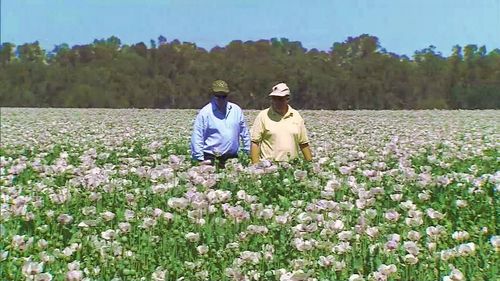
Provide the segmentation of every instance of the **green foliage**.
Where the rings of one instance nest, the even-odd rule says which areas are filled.
[[[227,80],[232,90],[231,100],[248,109],[261,109],[270,105],[266,95],[274,83],[286,81],[292,89],[291,105],[297,108],[308,109],[479,109],[500,107],[500,52],[497,48],[487,54],[486,47],[470,44],[463,47],[456,45],[452,47],[452,54],[447,59],[433,46],[415,51],[413,60],[386,51],[375,36],[364,34],[333,44],[330,52],[305,49],[300,42],[284,38],[243,42],[239,40],[232,41],[226,47],[216,47],[208,51],[192,43],[175,40],[168,42],[164,36],[159,36],[158,41],[152,40],[149,47],[142,42],[130,46],[122,45],[121,40],[115,36],[96,40],[91,44],[70,47],[66,44],[60,44],[47,54],[36,42],[16,46],[10,43],[3,43],[0,47],[0,103],[4,106],[54,107],[157,108],[198,108],[208,101],[208,85],[215,79]]]
[[[453,88],[452,92],[454,99],[457,103],[459,108],[470,109],[496,109],[500,108],[500,83],[495,84],[484,84],[474,85],[467,87],[457,87]]]

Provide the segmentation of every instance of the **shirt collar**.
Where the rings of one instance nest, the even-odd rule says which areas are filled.
[[[211,99],[212,109],[213,111],[221,113],[225,113],[221,111],[220,111],[214,98]],[[231,102],[227,101],[226,106],[226,116],[227,116],[232,108]]]
[[[273,115],[278,116],[282,119],[286,119],[294,116],[293,115],[292,109],[290,105],[288,105],[288,107],[287,111],[283,116],[281,115],[273,109],[272,105],[269,110],[270,110]]]

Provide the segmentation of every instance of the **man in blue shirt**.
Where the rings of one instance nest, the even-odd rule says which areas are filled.
[[[199,112],[196,118],[191,139],[191,153],[194,160],[208,162],[213,165],[216,159],[219,163],[218,167],[223,168],[227,159],[232,158],[237,158],[237,154],[240,146],[240,138],[243,144],[242,150],[248,154],[250,150],[250,137],[248,128],[246,124],[242,110],[238,105],[227,101],[227,97],[230,92],[227,83],[221,80],[217,80],[212,83],[212,95],[211,102],[204,106]]]

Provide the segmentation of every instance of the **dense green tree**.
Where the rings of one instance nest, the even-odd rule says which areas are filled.
[[[35,42],[16,46],[10,43],[3,43],[0,47],[0,105],[7,106],[79,107],[198,108],[208,102],[211,82],[216,79],[227,80],[232,91],[231,99],[243,107],[260,109],[269,106],[268,94],[272,85],[284,81],[292,89],[291,104],[298,108],[325,109],[410,109],[433,108],[500,108],[500,49],[494,49],[488,53],[486,47],[471,44],[464,46],[454,45],[450,57],[445,57],[432,46],[415,52],[412,59],[389,52],[381,46],[377,37],[367,34],[361,34],[333,44],[330,51],[308,50],[299,42],[285,38],[251,41],[233,40],[226,46],[217,46],[208,51],[191,42],[182,42],[176,39],[169,42],[162,34],[148,46],[142,42],[128,46],[122,44],[120,39],[114,36],[94,40],[91,44],[71,46],[67,44],[56,45],[48,54]]]
[[[7,42],[8,43],[3,43],[0,47],[0,63],[3,67],[4,66],[14,60],[15,56],[14,51],[15,45]]]
[[[17,47],[17,53],[21,63],[43,62],[45,59],[45,51],[39,46],[39,42],[37,41],[33,43],[28,43],[21,45]]]

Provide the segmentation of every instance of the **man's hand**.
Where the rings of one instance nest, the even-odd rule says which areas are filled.
[[[211,165],[211,161],[209,160],[202,160],[198,162],[200,163],[198,164],[203,165]]]

